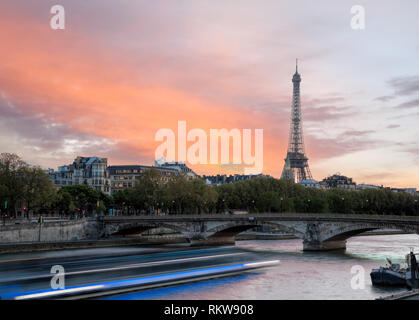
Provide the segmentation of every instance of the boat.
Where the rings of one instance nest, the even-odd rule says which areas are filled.
[[[390,286],[406,286],[406,273],[407,269],[403,268],[400,268],[400,264],[393,264],[389,258],[387,258],[388,264],[386,267],[381,267],[378,269],[373,269],[370,274],[371,280],[373,285]]]

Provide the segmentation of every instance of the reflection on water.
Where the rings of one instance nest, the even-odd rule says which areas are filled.
[[[419,235],[378,235],[370,236],[355,237],[348,240],[346,251],[324,252],[303,252],[301,240],[240,241],[236,244],[241,249],[259,253],[262,257],[265,255],[270,257],[275,256],[281,260],[280,264],[274,267],[259,271],[226,278],[210,280],[201,282],[121,295],[107,298],[108,299],[201,299],[301,299],[372,299],[394,293],[403,290],[403,288],[378,288],[372,286],[369,274],[372,269],[385,264],[387,256],[396,263],[405,264],[404,256],[409,252],[410,246],[419,250]],[[351,268],[355,265],[361,265],[365,270],[365,289],[352,290],[351,285]]]
[[[127,300],[152,299],[196,299],[190,295],[193,293],[193,295],[200,294],[204,294],[209,291],[216,290],[221,286],[228,286],[236,282],[248,281],[252,277],[259,276],[259,273],[244,273],[246,274],[235,275],[230,277],[222,278],[206,281],[191,283],[183,285],[163,288],[139,292],[129,293],[117,296],[108,297],[102,298],[108,300],[120,299]],[[213,299],[222,299],[220,298],[210,298]],[[209,297],[204,299],[210,299]]]

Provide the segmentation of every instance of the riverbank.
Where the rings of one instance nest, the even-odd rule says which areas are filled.
[[[16,244],[50,242],[77,241],[83,239],[99,238],[100,234],[100,224],[94,219],[84,219],[73,220],[45,221],[43,224],[31,221],[17,221],[13,224],[0,225],[0,244]]]

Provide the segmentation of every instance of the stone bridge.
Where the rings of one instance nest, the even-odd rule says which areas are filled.
[[[211,245],[234,244],[236,235],[244,231],[260,226],[267,226],[293,235],[303,240],[303,250],[323,250],[342,249],[346,248],[346,240],[351,237],[367,231],[379,229],[396,229],[411,233],[419,233],[419,217],[391,216],[365,215],[323,214],[278,214],[262,214],[230,215],[223,214],[203,215],[146,216],[107,216],[102,219],[104,236],[118,235],[139,234],[147,230],[164,227],[171,229],[181,234],[189,240],[192,245]]]

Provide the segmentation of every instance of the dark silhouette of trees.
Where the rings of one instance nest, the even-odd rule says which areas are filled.
[[[18,205],[23,206],[25,216],[31,211],[37,211],[51,206],[54,201],[55,189],[47,174],[40,168],[35,166],[31,166],[25,162],[17,154],[3,153],[0,156],[0,204],[2,211],[10,216],[15,217],[17,214]],[[4,207],[7,201],[7,208]]]
[[[171,214],[225,213],[234,210],[239,210],[251,212],[329,213],[362,214],[395,215],[419,215],[419,196],[401,192],[394,192],[387,188],[351,191],[340,189],[323,190],[303,187],[288,180],[283,180],[267,177],[262,177],[220,185],[215,187],[207,185],[201,178],[189,180],[184,174],[179,174],[166,181],[159,170],[154,168],[144,171],[137,180],[133,188],[126,189],[109,196],[84,184],[66,186],[59,189],[54,186],[47,175],[41,168],[29,165],[15,154],[1,153],[0,158],[0,207],[3,213],[15,216],[18,204],[25,206],[27,212],[41,212],[47,210],[54,210],[62,214],[73,216],[81,216],[83,212],[90,214],[94,212],[108,214],[110,207],[126,214],[154,214],[158,213]],[[7,200],[7,209],[3,206]]]

